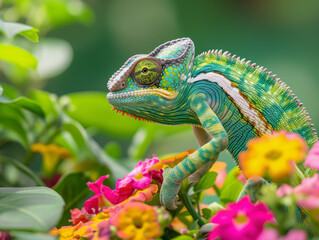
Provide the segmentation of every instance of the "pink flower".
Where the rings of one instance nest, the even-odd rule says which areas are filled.
[[[89,188],[96,194],[84,203],[85,209],[90,214],[99,212],[101,207],[110,205],[110,203],[114,204],[118,204],[126,200],[132,196],[136,199],[143,199],[147,201],[152,200],[152,195],[159,189],[151,185],[151,183],[161,184],[163,181],[163,176],[162,178],[163,171],[162,169],[156,170],[151,170],[151,167],[158,163],[159,160],[154,154],[152,159],[147,159],[143,162],[141,160],[134,168],[134,169],[123,178],[118,180],[114,191],[108,187],[103,185],[103,181],[109,176],[107,175],[102,177],[94,183],[88,183]]]
[[[134,194],[135,190],[141,190],[147,188],[150,184],[152,180],[159,182],[161,184],[163,180],[162,174],[164,173],[162,169],[158,171],[154,170],[148,171],[152,166],[159,162],[159,160],[154,154],[152,159],[146,159],[145,162],[141,161],[135,166],[133,170],[129,173],[122,179],[118,180],[116,186],[115,190],[111,190],[110,188],[106,187],[103,192],[105,197],[113,204],[117,204],[122,202],[132,195]]]
[[[277,192],[278,197],[281,197],[292,194],[293,190],[293,189],[290,185],[286,184],[281,185],[278,189]]]
[[[221,210],[211,219],[211,223],[216,224],[214,228],[208,236],[209,240],[220,238],[224,240],[232,239],[251,240],[257,239],[259,235],[262,231],[265,223],[269,221],[274,221],[274,217],[271,211],[267,207],[264,203],[252,204],[248,196],[246,196],[236,203],[227,204],[227,209]]]
[[[311,150],[309,152],[306,159],[304,164],[312,169],[319,170],[319,142],[318,142],[316,143],[315,143]]]
[[[298,204],[302,207],[309,209],[318,209],[319,207],[319,175],[316,173],[313,177],[309,177],[302,180],[301,184],[293,188],[285,184],[278,188],[277,193],[278,196],[281,197],[292,194],[296,194]]]
[[[84,203],[84,207],[87,212],[91,214],[98,213],[101,207],[108,206],[110,206],[110,204],[105,197],[103,193],[104,191],[107,187],[103,185],[103,181],[108,178],[109,178],[109,175],[106,175],[101,177],[95,182],[88,182],[87,184],[90,190],[94,192],[96,194],[95,195],[86,201]]]
[[[258,240],[306,240],[307,238],[307,234],[306,232],[302,230],[294,229],[290,230],[286,236],[280,236],[278,232],[275,229],[271,228],[267,228],[269,229],[265,229],[258,238]]]

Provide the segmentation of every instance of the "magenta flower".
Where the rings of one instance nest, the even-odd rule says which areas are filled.
[[[162,173],[163,175],[163,170],[150,170],[152,166],[159,162],[159,160],[154,154],[152,159],[147,159],[138,163],[131,172],[126,175],[123,179],[119,179],[116,184],[115,190],[113,190],[108,187],[103,185],[103,181],[108,177],[108,175],[100,178],[100,179],[93,183],[88,183],[89,188],[96,194],[84,203],[85,209],[90,214],[99,212],[101,207],[110,205],[110,203],[117,204],[123,202],[136,193],[136,191],[146,189],[150,186],[151,182],[162,184],[163,180]],[[154,186],[150,190],[154,192]]]
[[[305,161],[305,165],[311,168],[312,169],[319,170],[319,142],[315,143],[311,150],[309,152]]]
[[[280,236],[278,232],[275,229],[269,228],[263,231],[258,238],[258,240],[306,240],[307,238],[307,234],[306,232],[302,230],[294,229],[290,230],[286,236]]]
[[[109,187],[107,187],[103,185],[103,181],[108,178],[109,178],[109,175],[106,175],[101,177],[95,182],[88,182],[87,184],[90,190],[94,192],[96,194],[95,195],[86,201],[84,203],[84,207],[88,214],[95,214],[99,212],[101,207],[109,206],[111,205],[103,194],[104,190]]]
[[[116,186],[115,190],[111,190],[110,188],[104,188],[104,196],[113,204],[117,204],[122,202],[132,195],[137,190],[141,190],[147,188],[150,184],[152,180],[157,182],[161,184],[163,180],[162,174],[164,173],[162,169],[158,171],[154,170],[150,171],[149,170],[152,166],[159,162],[159,160],[154,154],[152,159],[147,159],[143,162],[141,161],[135,166],[133,170],[129,173],[122,179],[118,180]]]
[[[266,222],[274,221],[274,217],[271,211],[267,207],[264,203],[260,203],[254,204],[250,202],[250,198],[246,196],[236,203],[228,204],[226,210],[221,210],[211,219],[211,223],[216,224],[215,226],[208,236],[208,240],[212,240],[218,238],[225,240],[231,239],[252,240],[257,239],[260,234],[261,233]]]

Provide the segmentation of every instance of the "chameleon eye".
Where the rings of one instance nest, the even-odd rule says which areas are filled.
[[[133,78],[138,85],[142,85],[143,86],[147,85],[151,85],[157,81],[161,73],[162,69],[160,65],[155,61],[154,61],[146,59],[137,63],[132,73]]]

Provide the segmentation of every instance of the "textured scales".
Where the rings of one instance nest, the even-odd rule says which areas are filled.
[[[107,96],[108,100],[117,111],[124,112],[133,117],[162,124],[171,125],[189,124],[193,126],[194,132],[201,147],[183,161],[173,168],[167,168],[164,173],[164,180],[161,191],[160,197],[161,203],[172,210],[176,207],[175,200],[182,181],[188,177],[193,180],[201,177],[217,159],[220,152],[227,148],[238,164],[238,154],[245,149],[248,140],[276,131],[284,130],[300,134],[311,148],[318,139],[308,114],[305,109],[286,84],[266,69],[222,50],[214,50],[203,53],[194,59],[194,43],[188,38],[182,38],[162,44],[149,54],[137,55],[130,58],[111,78],[107,84],[110,91]],[[154,66],[162,72],[154,80]],[[307,174],[307,169],[300,164],[302,171]],[[153,66],[149,70],[146,66]]]

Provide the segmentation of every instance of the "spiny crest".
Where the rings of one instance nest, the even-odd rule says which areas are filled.
[[[278,79],[276,74],[272,74],[272,71],[268,71],[268,69],[262,66],[257,65],[256,63],[252,63],[252,61],[250,60],[246,60],[246,58],[241,58],[235,54],[233,55],[228,51],[223,51],[222,49],[218,50],[219,49],[213,50],[215,49],[204,52],[197,56],[199,57],[211,56],[214,55],[220,58],[225,58],[225,60],[240,62],[243,66],[244,67],[254,69],[259,73],[263,73],[267,74],[268,81],[269,80],[274,80],[276,84],[280,85],[281,87],[290,93],[293,98],[300,107],[302,111],[306,116],[307,121],[309,122],[311,127],[314,134],[317,135],[316,130],[316,129],[312,128],[315,126],[311,122],[312,119],[309,117],[309,113],[308,113],[303,105],[300,101],[295,95],[287,84],[282,81],[281,81],[279,77]]]

